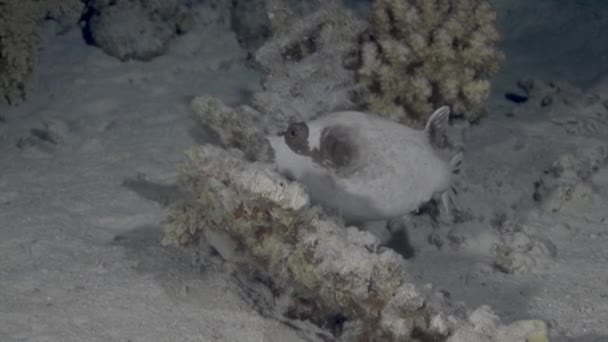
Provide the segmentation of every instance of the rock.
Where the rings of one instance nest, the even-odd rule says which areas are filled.
[[[158,56],[164,54],[175,31],[173,25],[159,19],[150,17],[142,6],[136,3],[119,2],[116,6],[106,6],[102,12],[90,19],[89,25],[92,39],[104,52],[123,61],[134,59],[146,61]]]

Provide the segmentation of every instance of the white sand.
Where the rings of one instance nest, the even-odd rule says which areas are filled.
[[[229,31],[211,29],[191,33],[175,41],[169,53],[148,63],[134,62],[122,63],[83,43],[78,31],[55,37],[50,26],[46,28],[41,61],[31,99],[17,108],[0,107],[0,156],[0,341],[298,341],[304,338],[284,324],[263,317],[251,306],[243,289],[225,267],[213,263],[200,267],[191,253],[160,246],[163,209],[158,202],[176,178],[175,167],[187,146],[208,139],[191,119],[188,98],[207,93],[237,104],[258,88],[259,75],[243,67],[244,54]],[[552,322],[557,341],[608,341],[608,208],[608,168],[603,164],[589,182],[594,203],[571,201],[561,213],[551,213],[532,200],[533,184],[558,157],[608,141],[608,126],[586,118],[601,109],[579,105],[580,95],[573,106],[555,106],[552,113],[535,104],[514,105],[503,98],[504,91],[515,90],[515,80],[531,76],[547,81],[565,81],[598,93],[608,87],[606,78],[608,49],[599,36],[605,33],[606,17],[595,17],[589,1],[564,9],[549,0],[499,4],[506,40],[507,64],[496,80],[487,118],[470,130],[467,140],[466,179],[459,205],[475,218],[456,227],[450,236],[465,239],[459,248],[436,248],[426,242],[428,227],[410,229],[416,256],[410,260],[412,272],[420,283],[430,282],[449,291],[454,300],[465,300],[470,308],[489,303],[504,319],[542,318]],[[543,252],[531,252],[529,270],[520,274],[505,274],[492,270],[490,248],[498,237],[489,221],[501,211],[555,251],[555,257]],[[593,127],[570,135],[550,118],[579,117],[582,126]],[[137,186],[142,179],[169,187]]]

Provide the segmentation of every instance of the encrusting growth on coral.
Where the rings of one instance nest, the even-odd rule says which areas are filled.
[[[193,111],[194,111],[196,120],[204,127],[210,128],[219,140],[219,143],[225,147],[238,149],[244,152],[247,159],[251,161],[268,161],[272,160],[272,150],[266,138],[269,132],[276,128],[274,123],[269,121],[267,115],[264,121],[261,114],[250,107],[244,106],[233,108],[229,107],[220,100],[216,98],[208,96],[200,96],[194,98],[190,104]]]
[[[17,104],[24,100],[28,92],[31,75],[38,61],[38,23],[45,18],[61,19],[68,17],[78,18],[82,12],[83,6],[80,0],[47,0],[43,1],[27,0],[0,0],[0,97],[10,104]]]
[[[497,47],[500,36],[495,25],[495,13],[486,0],[463,0],[441,1],[411,0],[375,0],[372,6],[371,27],[369,33],[363,39],[360,53],[361,65],[358,71],[359,81],[366,86],[358,99],[369,110],[396,121],[413,126],[419,126],[424,123],[434,108],[441,105],[450,105],[454,113],[474,122],[481,113],[480,105],[489,96],[490,84],[489,78],[497,72],[504,57]]]

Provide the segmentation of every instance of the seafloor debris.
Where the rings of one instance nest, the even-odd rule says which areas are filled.
[[[596,176],[606,178],[605,171],[608,161],[608,145],[599,145],[583,149],[575,153],[562,155],[543,175],[535,184],[534,196],[541,204],[543,209],[549,212],[567,214],[576,217],[584,217],[588,220],[595,220],[600,221],[606,217],[605,210],[601,206],[601,194],[597,191]]]
[[[523,274],[535,271],[547,270],[550,263],[557,254],[557,248],[552,242],[539,236],[531,225],[525,225],[509,224],[501,227],[500,244],[496,245],[494,251],[494,267],[502,272],[512,274]]]
[[[585,136],[593,135],[597,133],[602,134],[608,126],[608,110],[600,96],[586,93],[570,84],[557,82],[544,82],[532,79],[523,79],[518,82],[518,87],[524,91],[528,100],[526,106],[515,109],[516,113],[529,110],[536,107],[539,111],[547,114],[554,125],[561,127],[568,135]]]

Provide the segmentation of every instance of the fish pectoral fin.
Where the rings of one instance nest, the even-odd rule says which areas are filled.
[[[439,211],[439,221],[445,224],[452,224],[455,222],[454,213],[454,197],[456,194],[453,188],[451,187],[442,193],[440,197],[441,207]]]
[[[464,152],[460,151],[452,157],[449,163],[451,173],[454,174],[459,174],[460,172],[464,156]]]
[[[446,131],[449,125],[450,107],[448,106],[442,106],[435,111],[429,118],[426,124],[425,129],[425,133],[427,137],[429,142],[433,147],[440,148],[447,148],[448,142]]]

